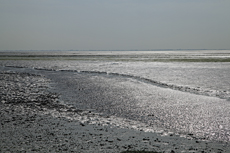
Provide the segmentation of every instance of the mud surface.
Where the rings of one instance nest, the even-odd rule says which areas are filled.
[[[125,119],[109,116],[105,117],[105,116],[86,109],[79,109],[74,106],[66,105],[61,103],[59,95],[49,89],[51,81],[43,76],[37,74],[13,72],[5,72],[1,71],[0,76],[0,152],[87,152],[119,152],[127,150],[139,150],[165,152],[229,152],[230,148],[230,143],[209,141],[195,138],[192,134],[183,137],[174,133],[154,132],[147,132],[146,128],[134,128],[142,123],[140,123]],[[117,126],[122,119],[122,125]],[[129,128],[133,123],[134,129]],[[81,83],[82,79],[78,81]]]

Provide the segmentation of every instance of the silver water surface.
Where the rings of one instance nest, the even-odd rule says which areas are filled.
[[[215,63],[211,62],[192,63],[184,62],[150,62],[140,61],[134,62],[133,60],[127,61],[105,60],[98,56],[93,60],[34,60],[18,60],[14,61],[10,60],[1,61],[0,64],[4,66],[21,67],[36,68],[30,69],[30,73],[40,73],[53,81],[53,90],[61,95],[63,102],[81,109],[90,109],[97,112],[104,113],[104,115],[113,115],[139,121],[146,123],[150,126],[156,126],[179,133],[192,134],[196,137],[222,141],[230,141],[230,103],[229,99],[230,95],[230,62],[223,63],[219,62]],[[6,67],[4,69],[11,69],[25,71],[29,69],[21,68],[15,68]],[[168,54],[173,59],[176,55]],[[187,52],[185,56],[191,56]],[[125,58],[133,57],[125,55]],[[146,56],[141,56],[140,58],[146,58]]]

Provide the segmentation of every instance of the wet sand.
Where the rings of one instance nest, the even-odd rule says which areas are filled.
[[[127,150],[139,150],[163,152],[229,152],[230,146],[228,142],[218,142],[195,138],[192,134],[184,135],[184,136],[173,133],[164,133],[164,131],[152,132],[148,131],[148,126],[141,125],[142,128],[136,128],[140,123],[130,120],[122,118],[118,118],[113,116],[107,116],[88,110],[79,109],[73,106],[65,105],[59,101],[59,95],[50,91],[50,80],[41,75],[33,75],[29,73],[25,73],[1,72],[0,77],[0,87],[1,91],[0,102],[0,152],[73,152],[119,152]],[[118,122],[120,123],[121,119],[123,124],[118,126]],[[129,127],[133,124],[133,129]],[[78,83],[82,83],[80,79]]]

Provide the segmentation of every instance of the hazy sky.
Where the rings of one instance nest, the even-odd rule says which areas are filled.
[[[87,50],[96,49],[94,50],[131,49],[230,49],[230,0],[0,0],[0,50],[47,50],[54,49],[67,50],[72,49]]]

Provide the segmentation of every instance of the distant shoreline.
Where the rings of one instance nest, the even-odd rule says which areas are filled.
[[[123,49],[121,50],[117,49],[119,50],[114,49],[102,50],[83,50],[79,49],[79,50],[78,49],[74,50],[76,49],[64,50],[57,49],[43,50],[26,50],[28,49],[23,50],[19,49],[21,50],[0,50],[0,52],[12,51],[13,52],[17,51],[18,52],[31,51],[35,52],[38,51],[191,51],[206,50],[212,50],[210,51],[217,50],[230,50],[230,49],[139,49],[141,50],[137,49],[132,49],[128,50],[130,49],[127,50]]]

